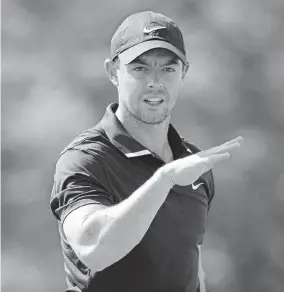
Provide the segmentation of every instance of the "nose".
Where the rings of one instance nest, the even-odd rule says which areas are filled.
[[[163,87],[163,82],[162,84],[161,79],[158,73],[153,73],[153,75],[152,73],[148,82],[148,88],[151,89],[162,89]]]

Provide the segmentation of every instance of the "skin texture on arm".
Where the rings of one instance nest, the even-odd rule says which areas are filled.
[[[67,216],[63,224],[64,233],[75,252],[81,261],[94,271],[100,271],[119,260],[132,250],[142,239],[149,227],[157,212],[165,200],[172,185],[168,178],[163,175],[161,171],[157,171],[154,175],[139,188],[128,198],[116,205],[109,207],[94,204],[76,209]]]

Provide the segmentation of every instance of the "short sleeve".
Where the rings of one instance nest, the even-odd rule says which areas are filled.
[[[109,191],[108,183],[103,166],[99,159],[93,155],[83,151],[74,149],[65,152],[61,155],[56,164],[53,187],[51,196],[50,205],[51,210],[57,220],[63,222],[67,215],[79,207],[90,204],[101,204],[107,206],[115,204],[113,197]]]

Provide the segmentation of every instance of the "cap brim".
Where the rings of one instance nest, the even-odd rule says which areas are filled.
[[[157,48],[162,48],[170,50],[178,56],[184,64],[188,64],[188,62],[186,58],[182,52],[175,47],[169,43],[164,41],[158,40],[150,40],[142,43],[140,43],[130,48],[119,54],[119,58],[122,63],[124,64],[128,64],[136,58],[147,51]]]

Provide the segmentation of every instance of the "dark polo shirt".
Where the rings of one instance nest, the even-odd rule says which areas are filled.
[[[198,245],[202,244],[204,236],[207,216],[210,204],[214,194],[214,184],[212,171],[203,174],[194,184],[202,183],[196,190],[190,185],[184,187],[176,185],[171,189],[167,197],[140,243],[122,259],[100,272],[93,272],[80,261],[69,244],[64,234],[62,225],[67,215],[81,206],[89,204],[102,204],[108,206],[118,204],[129,196],[154,174],[157,169],[165,164],[162,160],[131,137],[126,131],[115,115],[118,104],[111,104],[107,109],[103,118],[99,124],[84,132],[72,141],[62,152],[57,162],[50,204],[51,209],[58,222],[59,231],[61,239],[68,289],[65,291],[103,292],[196,292],[199,284],[198,277],[198,260],[199,256]],[[197,147],[181,138],[171,124],[168,133],[168,139],[175,159],[182,158],[200,151]]]

